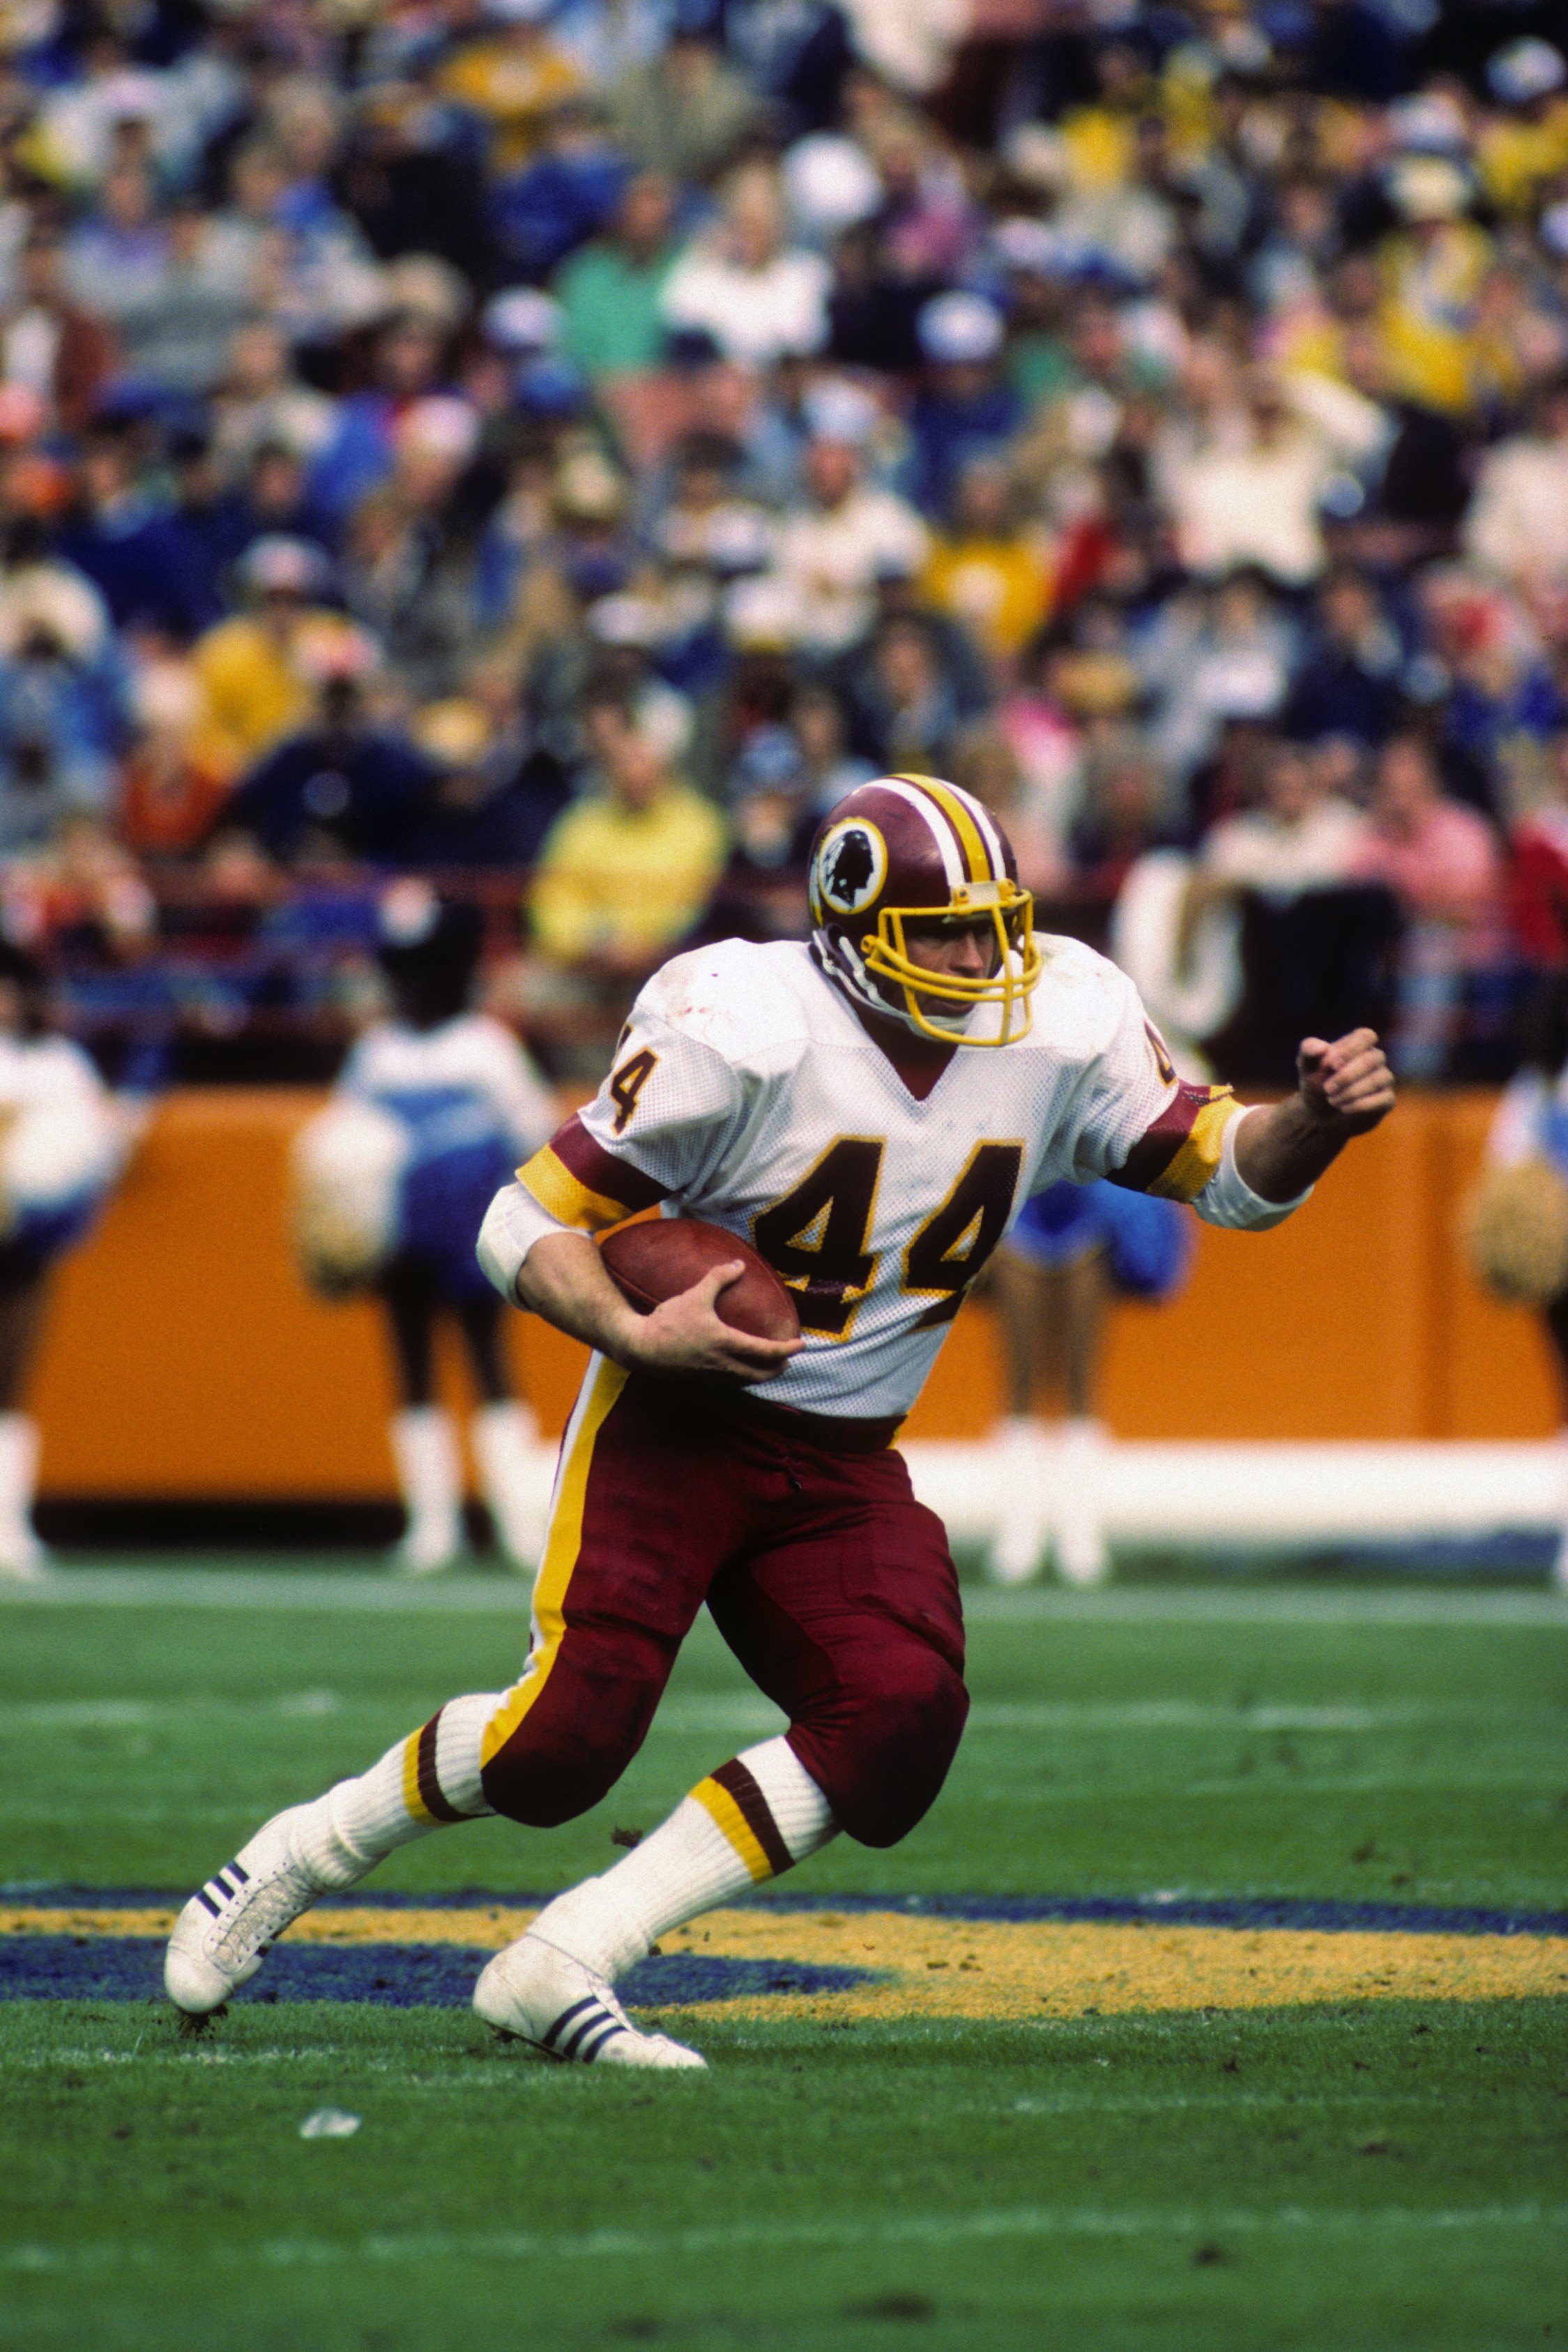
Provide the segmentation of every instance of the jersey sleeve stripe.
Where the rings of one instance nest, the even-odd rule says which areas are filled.
[[[539,1152],[517,1171],[518,1180],[557,1221],[587,1231],[599,1231],[655,1203],[664,1197],[664,1187],[598,1145],[575,1113]]]
[[[1201,1193],[1221,1164],[1225,1130],[1239,1108],[1228,1089],[1197,1108],[1189,1133],[1177,1149],[1163,1173],[1145,1189],[1154,1196],[1191,1203]]]
[[[1134,1146],[1124,1166],[1113,1173],[1113,1181],[1127,1189],[1143,1191],[1155,1196],[1191,1202],[1204,1188],[1220,1164],[1225,1128],[1239,1108],[1229,1087],[1214,1087],[1180,1084],[1163,1112]]]

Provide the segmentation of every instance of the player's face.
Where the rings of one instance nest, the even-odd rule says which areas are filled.
[[[966,921],[934,918],[930,920],[906,919],[904,928],[904,947],[911,963],[937,974],[970,980],[988,979],[997,971],[1000,951],[994,920],[988,917],[980,920]],[[938,999],[923,1000],[928,1008],[949,1013],[952,1007]]]

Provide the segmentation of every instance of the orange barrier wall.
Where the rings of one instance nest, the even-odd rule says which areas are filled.
[[[57,1496],[376,1498],[392,1491],[383,1423],[392,1399],[376,1308],[367,1302],[326,1306],[306,1292],[291,1265],[285,1223],[284,1175],[288,1139],[320,1097],[301,1090],[193,1090],[166,1099],[97,1234],[60,1270],[32,1400],[44,1429],[43,1485]],[[1194,1278],[1173,1306],[1118,1307],[1109,1347],[1105,1411],[1119,1435],[1162,1438],[1531,1437],[1549,1433],[1559,1417],[1549,1357],[1534,1317],[1485,1299],[1465,1272],[1454,1234],[1458,1201],[1474,1174],[1491,1106],[1478,1095],[1408,1100],[1385,1128],[1348,1152],[1305,1210],[1272,1236],[1233,1235],[1200,1227]],[[977,1307],[962,1315],[908,1429],[918,1436],[978,1436],[999,1409],[999,1371],[990,1318]],[[582,1351],[532,1318],[516,1318],[511,1335],[520,1378],[549,1430],[562,1425]],[[455,1400],[463,1392],[455,1363],[445,1369]]]

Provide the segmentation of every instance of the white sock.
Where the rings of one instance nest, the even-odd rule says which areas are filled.
[[[351,1877],[324,1875],[325,1885],[347,1884],[401,1846],[455,1822],[491,1814],[479,1782],[479,1749],[484,1726],[499,1705],[500,1694],[474,1694],[448,1702],[429,1723],[398,1742],[364,1774],[340,1781],[302,1813],[293,1833],[294,1846],[308,1867],[323,1874],[352,1864]]]
[[[515,1565],[533,1569],[542,1554],[550,1494],[549,1467],[534,1459],[538,1434],[537,1419],[529,1407],[519,1401],[497,1401],[476,1411],[469,1424],[474,1454],[500,1548]]]
[[[612,1870],[556,1897],[528,1930],[611,1981],[646,1955],[660,1935],[774,1876],[829,1842],[837,1830],[825,1798],[781,1735],[744,1752],[698,1785],[666,1821]]]
[[[43,1559],[45,1553],[33,1528],[31,1516],[35,1495],[40,1436],[37,1423],[24,1413],[0,1412],[0,1563],[26,1568]]]
[[[411,1569],[428,1569],[446,1564],[462,1548],[462,1472],[455,1423],[444,1410],[435,1406],[407,1407],[392,1417],[388,1433],[409,1526],[398,1549],[401,1559]]]

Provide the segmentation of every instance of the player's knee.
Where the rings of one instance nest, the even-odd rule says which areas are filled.
[[[896,1844],[915,1828],[938,1795],[959,1744],[968,1708],[968,1696],[959,1672],[934,1650],[913,1644],[884,1664],[873,1687],[859,1693],[837,1736],[830,1741],[821,1780],[840,1826],[856,1842],[881,1849]]]
[[[557,1827],[590,1810],[610,1792],[630,1758],[619,1749],[589,1753],[550,1753],[536,1745],[514,1747],[510,1743],[484,1768],[481,1778],[486,1798],[497,1812],[523,1825],[540,1829]]]

